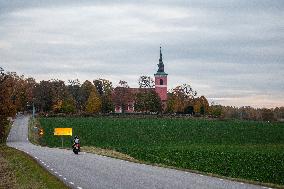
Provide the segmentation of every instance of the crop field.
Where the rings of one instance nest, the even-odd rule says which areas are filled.
[[[43,144],[53,147],[61,147],[61,138],[53,136],[53,131],[55,127],[73,127],[73,135],[79,135],[82,146],[94,146],[102,148],[115,150],[129,155],[137,159],[145,162],[172,166],[184,169],[196,170],[204,172],[216,174],[228,177],[246,179],[261,182],[284,185],[284,123],[275,123],[248,121],[234,121],[236,120],[222,121],[201,119],[161,118],[131,118],[95,117],[91,118],[40,118],[41,125],[44,129],[45,133],[42,139]],[[71,138],[67,137],[64,139],[66,148],[71,146]]]

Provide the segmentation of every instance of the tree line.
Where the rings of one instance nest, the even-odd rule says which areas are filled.
[[[91,82],[87,80],[82,83],[77,79],[68,81],[66,85],[64,81],[56,79],[45,81],[36,82],[34,78],[26,78],[22,75],[20,76],[13,72],[5,72],[0,66],[0,126],[0,137],[2,140],[8,130],[4,127],[8,124],[7,118],[15,116],[17,112],[31,111],[34,106],[37,113],[48,113],[81,114],[86,113],[90,114],[97,113],[107,113],[114,112],[116,106],[120,106],[123,112],[131,107],[135,112],[146,113],[154,113],[181,114],[200,116],[206,116],[220,118],[231,118],[255,120],[279,120],[284,118],[284,107],[269,109],[256,109],[249,107],[235,108],[237,107],[227,107],[219,105],[210,105],[204,96],[197,97],[197,92],[193,90],[191,86],[187,84],[180,85],[168,91],[168,98],[167,102],[162,102],[159,96],[154,89],[154,82],[152,78],[148,76],[141,76],[138,81],[139,88],[130,88],[126,81],[120,81],[116,88],[108,79],[96,79]]]
[[[284,107],[279,107],[273,108],[267,109],[269,108],[255,108],[248,106],[238,107],[228,106],[216,105],[212,104],[210,107],[210,115],[213,117],[224,119],[240,119],[244,120],[265,121],[284,121]]]

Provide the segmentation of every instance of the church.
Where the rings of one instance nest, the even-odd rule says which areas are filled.
[[[167,97],[167,78],[168,74],[164,72],[164,66],[161,48],[160,46],[160,55],[159,59],[158,68],[157,72],[154,74],[155,80],[155,88],[142,89],[140,88],[127,88],[123,90],[127,90],[127,92],[132,95],[129,95],[133,97],[141,90],[155,90],[155,91],[159,96],[161,100],[162,104],[164,108],[166,107]],[[136,112],[134,106],[134,98],[131,98],[126,101],[128,101],[126,107],[124,108],[124,112],[127,113],[131,113]],[[120,104],[115,104],[115,113],[122,113],[122,108]],[[119,87],[115,88],[115,91],[117,91],[121,89],[122,88]]]

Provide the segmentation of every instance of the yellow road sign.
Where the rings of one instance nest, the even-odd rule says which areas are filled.
[[[54,128],[54,135],[62,136],[63,135],[68,135],[72,136],[72,128]]]
[[[39,135],[43,135],[44,134],[44,130],[41,128],[39,131]]]

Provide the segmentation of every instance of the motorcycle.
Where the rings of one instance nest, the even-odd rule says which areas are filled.
[[[80,147],[79,143],[74,144],[72,145],[73,151],[75,154],[79,154],[77,153],[80,152]]]

